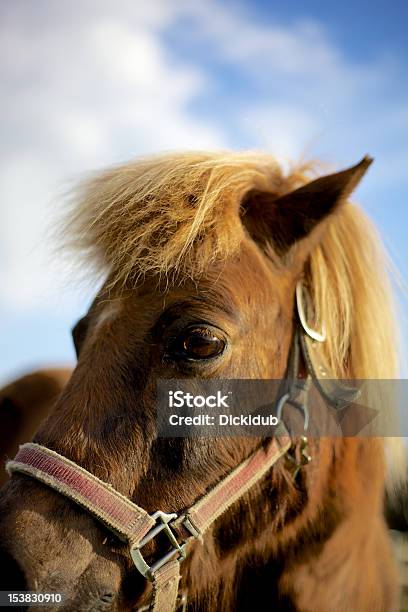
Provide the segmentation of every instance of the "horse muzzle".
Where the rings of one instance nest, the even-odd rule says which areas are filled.
[[[44,605],[40,603],[29,606],[31,610],[88,612],[130,610],[145,588],[143,577],[133,570],[130,581],[128,561],[115,542],[115,550],[112,545],[112,539],[94,519],[81,511],[73,504],[45,486],[23,475],[17,475],[0,492],[0,591],[24,593],[28,592],[61,596],[61,602]],[[27,609],[22,601],[20,610]]]

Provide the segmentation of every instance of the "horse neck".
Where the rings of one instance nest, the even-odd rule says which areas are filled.
[[[293,609],[290,570],[312,559],[316,564],[325,545],[335,538],[339,526],[348,521],[352,521],[357,534],[370,536],[365,519],[361,520],[361,503],[368,503],[381,522],[382,487],[383,483],[380,443],[371,439],[335,439],[312,442],[313,468],[310,474],[303,474],[299,482],[295,485],[283,462],[272,477],[268,475],[221,519],[192,554],[187,575],[189,602],[194,602],[193,610],[211,609],[236,610],[261,609],[268,600],[285,602],[288,610]],[[372,477],[370,500],[367,496],[366,477],[368,463]]]

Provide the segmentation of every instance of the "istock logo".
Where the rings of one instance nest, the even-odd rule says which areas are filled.
[[[194,395],[190,393],[186,393],[180,390],[178,391],[169,391],[169,407],[174,408],[180,408],[186,406],[192,408],[194,407],[201,408],[205,406],[211,408],[229,408],[228,400],[231,393],[229,391],[227,395],[222,395],[220,391],[217,391],[216,395],[210,395],[206,396],[200,395]]]

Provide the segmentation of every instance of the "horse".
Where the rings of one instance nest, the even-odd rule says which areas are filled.
[[[32,439],[41,422],[48,416],[57,398],[71,375],[71,370],[67,368],[49,368],[28,373],[14,380],[0,389],[0,417],[1,421],[0,440],[0,456],[3,463],[7,457],[11,458],[17,453],[19,445]],[[0,472],[0,487],[9,478],[2,464]]]
[[[34,438],[7,466],[11,476],[0,495],[1,590],[63,593],[63,602],[49,607],[56,610],[185,610],[190,611],[267,609],[324,612],[397,610],[397,572],[383,513],[385,477],[384,441],[378,437],[348,436],[294,437],[284,428],[280,435],[203,438],[159,436],[156,414],[158,380],[283,379],[295,363],[289,395],[295,383],[303,394],[316,358],[337,381],[342,394],[342,380],[394,378],[397,374],[397,336],[391,290],[380,240],[365,214],[348,200],[372,162],[369,156],[346,170],[317,177],[312,165],[294,166],[285,173],[272,156],[257,153],[199,152],[142,158],[98,173],[80,185],[63,224],[66,243],[104,280],[89,310],[72,331],[79,360],[71,376]],[[301,330],[296,312],[296,296],[301,285],[313,304]],[[324,326],[325,334],[304,340],[304,336]]]

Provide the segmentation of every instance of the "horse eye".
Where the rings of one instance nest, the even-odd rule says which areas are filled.
[[[224,340],[215,335],[213,331],[206,328],[194,328],[185,332],[178,338],[176,350],[181,357],[198,360],[214,358],[222,353],[226,344]]]

